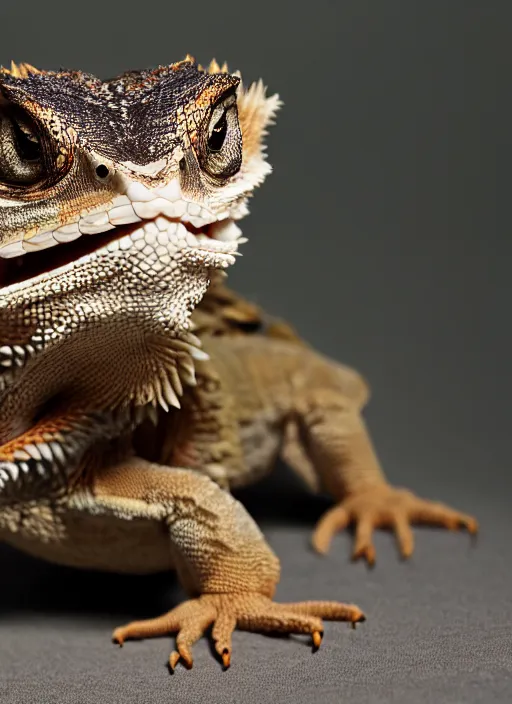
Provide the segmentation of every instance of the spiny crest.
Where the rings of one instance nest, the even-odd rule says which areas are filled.
[[[244,146],[244,158],[248,160],[263,158],[265,150],[263,140],[268,132],[267,128],[273,124],[276,113],[283,104],[277,93],[267,98],[266,88],[261,79],[251,84],[247,90],[241,82],[238,93],[238,111]]]
[[[31,75],[41,74],[42,72],[33,66],[27,63],[21,63],[18,65],[13,61],[11,61],[11,68],[9,69],[0,66],[0,73],[7,74],[15,78],[20,78],[22,79],[27,78]]]
[[[211,62],[206,70],[200,63],[196,63],[195,58],[188,53],[185,58],[173,66],[178,66],[183,63],[190,63],[196,66],[199,71],[206,73],[212,74],[225,73],[229,73],[228,65],[225,61],[221,68],[215,58],[211,60]]]
[[[223,73],[229,73],[228,65],[225,61],[221,68],[217,62],[216,59],[212,59],[212,60],[209,65],[208,69],[208,73],[212,74]]]

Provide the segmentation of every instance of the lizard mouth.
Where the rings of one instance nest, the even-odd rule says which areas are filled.
[[[110,244],[132,235],[142,229],[146,235],[153,234],[158,238],[158,234],[172,230],[177,241],[181,240],[186,246],[197,249],[198,253],[204,255],[204,266],[223,267],[232,263],[233,255],[237,254],[238,245],[245,241],[238,226],[230,219],[221,220],[198,227],[179,219],[160,216],[150,220],[118,226],[107,232],[92,235],[84,234],[71,241],[45,243],[37,250],[37,241],[28,252],[13,257],[3,258],[0,250],[0,291],[14,284],[19,284],[61,268],[105,248]]]

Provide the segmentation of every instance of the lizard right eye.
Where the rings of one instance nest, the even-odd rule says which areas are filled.
[[[0,181],[14,185],[29,185],[34,183],[44,176],[44,167],[41,143],[35,126],[28,116],[19,111],[9,110],[0,112]]]
[[[41,146],[38,138],[36,134],[24,124],[13,119],[13,132],[15,137],[17,150],[19,155],[24,161],[31,162],[41,160]]]

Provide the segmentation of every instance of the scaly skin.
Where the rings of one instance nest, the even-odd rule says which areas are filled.
[[[354,556],[373,562],[375,553],[370,536],[374,527],[395,528],[403,556],[412,554],[411,522],[436,524],[450,528],[465,526],[471,533],[477,530],[475,519],[443,505],[419,499],[406,490],[392,488],[384,478],[360,414],[369,391],[358,374],[289,339],[276,339],[273,326],[267,334],[235,334],[226,328],[226,311],[219,305],[216,325],[211,318],[208,331],[200,333],[211,360],[196,361],[197,386],[185,393],[181,411],[160,412],[156,427],[146,421],[118,448],[97,447],[101,461],[88,458],[88,481],[52,506],[40,500],[24,511],[23,521],[11,511],[9,542],[38,556],[61,563],[115,571],[146,572],[175,568],[192,599],[164,616],[115,629],[114,638],[121,645],[126,639],[152,636],[178,631],[177,650],[170,655],[171,668],[181,659],[189,667],[192,663],[191,645],[213,623],[213,636],[225,666],[231,662],[231,629],[290,630],[312,634],[314,644],[320,643],[321,618],[356,622],[365,618],[357,606],[317,602],[298,605],[273,605],[270,600],[279,574],[278,562],[239,503],[204,476],[227,488],[245,485],[270,471],[279,453],[313,490],[328,489],[337,503],[320,522],[313,537],[314,547],[325,553],[333,533],[354,521],[356,525]],[[115,452],[120,459],[104,463]],[[170,473],[168,467],[190,467]],[[169,536],[160,529],[163,522],[169,530]],[[248,312],[248,306],[241,300],[240,307]],[[200,307],[197,318],[205,319]],[[211,310],[211,296],[205,310]]]
[[[365,558],[369,564],[375,563],[375,550],[371,539],[376,527],[392,528],[396,533],[401,554],[405,559],[412,554],[414,545],[410,523],[423,523],[454,529],[465,527],[470,533],[477,533],[478,525],[474,518],[442,504],[421,499],[404,489],[390,486],[384,475],[362,417],[370,393],[368,384],[356,371],[318,354],[306,344],[288,324],[274,318],[223,285],[223,275],[215,275],[212,285],[193,315],[197,333],[214,361],[200,364],[199,386],[189,397],[201,395],[207,398],[213,382],[208,378],[214,375],[222,402],[214,398],[211,406],[231,409],[229,413],[239,421],[238,436],[244,439],[240,444],[230,439],[230,446],[239,448],[232,455],[233,465],[221,472],[210,457],[203,458],[203,470],[224,486],[244,486],[270,471],[279,455],[295,470],[311,491],[327,491],[337,503],[320,519],[313,535],[312,545],[319,553],[326,553],[336,532],[355,524],[354,559]],[[200,442],[200,449],[207,454],[206,443]],[[200,404],[203,409],[209,403],[203,398]]]
[[[30,553],[64,564],[125,572],[149,572],[175,568],[191,599],[162,619],[117,630],[115,640],[178,629],[177,648],[169,662],[192,665],[191,645],[211,623],[224,666],[230,664],[232,628],[310,633],[315,647],[321,642],[322,618],[355,622],[364,619],[358,607],[330,602],[277,605],[271,600],[279,577],[279,562],[239,502],[188,463],[203,446],[182,442],[182,428],[152,439],[147,428],[152,423],[181,423],[194,411],[196,363],[207,362],[199,341],[190,331],[190,315],[206,291],[214,272],[231,264],[241,241],[236,222],[247,213],[247,200],[269,171],[262,140],[278,106],[278,97],[267,98],[261,82],[245,90],[236,76],[212,62],[207,72],[188,59],[153,71],[131,72],[106,83],[80,72],[40,72],[27,64],[0,71],[0,261],[0,369],[0,538]],[[206,406],[191,429],[199,435],[214,431],[207,471],[242,447],[237,417],[230,412],[229,397],[223,394],[220,408]],[[207,366],[205,376],[217,373]]]
[[[465,527],[471,533],[477,532],[477,523],[474,518],[439,503],[420,499],[407,490],[390,486],[383,473],[361,414],[368,397],[368,387],[359,374],[303,346],[284,339],[276,339],[271,336],[253,335],[203,339],[204,346],[214,362],[198,362],[199,385],[191,395],[209,397],[203,390],[202,368],[214,365],[218,380],[218,393],[226,397],[220,405],[236,418],[240,452],[232,455],[232,465],[225,461],[221,469],[210,454],[210,442],[201,435],[191,441],[197,453],[201,469],[220,483],[233,487],[246,485],[270,471],[279,455],[297,472],[312,491],[328,491],[337,504],[320,519],[313,536],[313,545],[318,552],[327,553],[333,534],[351,524],[356,525],[353,559],[364,557],[372,565],[376,559],[371,533],[376,527],[392,528],[396,533],[402,557],[409,557],[413,551],[413,536],[409,523],[423,523],[443,526],[450,529]],[[211,382],[206,381],[204,386],[211,389]]]

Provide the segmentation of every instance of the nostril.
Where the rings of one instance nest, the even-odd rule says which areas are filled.
[[[96,168],[96,173],[98,177],[98,178],[103,179],[107,178],[110,172],[107,166],[103,164],[99,164]]]

